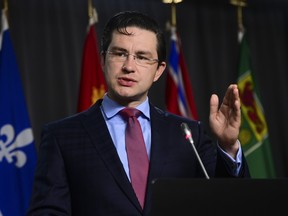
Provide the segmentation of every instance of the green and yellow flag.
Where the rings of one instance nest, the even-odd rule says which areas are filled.
[[[239,139],[242,145],[243,150],[246,157],[251,174],[251,178],[271,178],[275,177],[275,172],[272,154],[268,137],[269,137],[268,129],[266,119],[265,121],[264,111],[260,101],[259,91],[257,89],[253,73],[251,66],[251,60],[250,55],[249,48],[246,37],[244,33],[240,40],[240,55],[239,70],[238,85],[240,93],[241,103],[241,109],[242,121],[240,131]]]

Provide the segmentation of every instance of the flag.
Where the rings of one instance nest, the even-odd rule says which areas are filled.
[[[78,109],[77,107],[78,112],[85,110],[93,104],[100,98],[103,96],[107,88],[101,66],[100,61],[99,53],[97,43],[97,37],[96,32],[95,25],[97,18],[96,10],[94,8],[93,16],[90,17],[89,22],[88,29],[88,33],[85,40],[83,53],[82,60],[82,69],[80,83],[80,88],[78,102]]]
[[[33,179],[36,162],[36,151],[33,134],[30,123],[23,92],[18,67],[11,40],[8,24],[4,9],[2,15],[1,47],[0,54],[0,192],[0,216],[24,216],[27,210],[32,190]]]
[[[263,108],[261,104],[260,95],[255,80],[251,64],[251,60],[250,53],[246,36],[245,33],[239,36],[240,44],[240,52],[239,71],[238,84],[241,101],[241,115],[242,117],[239,138],[250,169],[251,176],[255,178],[270,178],[275,177],[275,172],[269,139],[268,127],[266,122]]]
[[[192,90],[192,86],[191,86],[187,68],[184,59],[183,51],[181,45],[180,38],[176,31],[176,28],[172,26],[171,29],[171,38],[170,53],[168,65],[168,70],[166,82],[166,108],[169,112],[186,117],[197,120],[198,116]]]

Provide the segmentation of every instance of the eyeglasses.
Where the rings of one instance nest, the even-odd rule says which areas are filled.
[[[119,62],[123,62],[127,61],[128,57],[131,55],[135,61],[136,64],[142,66],[153,65],[151,64],[157,63],[160,61],[157,59],[148,58],[140,54],[130,54],[126,52],[120,51],[105,51],[107,52],[103,52],[108,54],[111,61]]]

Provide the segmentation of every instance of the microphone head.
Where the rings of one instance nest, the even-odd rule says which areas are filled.
[[[181,128],[185,137],[187,140],[191,138],[192,138],[192,134],[190,129],[187,124],[187,123],[182,122],[181,124]]]

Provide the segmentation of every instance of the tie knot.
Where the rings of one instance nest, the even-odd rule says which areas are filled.
[[[124,118],[134,117],[138,118],[138,117],[141,113],[138,109],[134,108],[125,108],[120,111],[121,116],[126,117]]]

